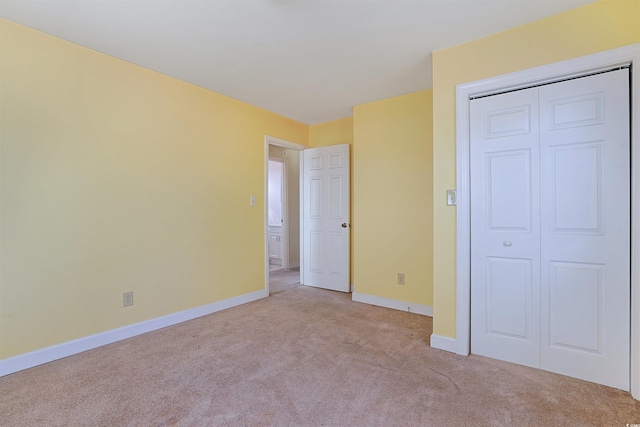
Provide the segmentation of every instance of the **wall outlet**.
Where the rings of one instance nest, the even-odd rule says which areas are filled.
[[[133,291],[129,291],[131,292],[127,292],[123,293],[123,307],[132,306],[133,304]]]
[[[397,284],[400,285],[405,285],[405,274],[403,273],[398,273],[397,278]]]

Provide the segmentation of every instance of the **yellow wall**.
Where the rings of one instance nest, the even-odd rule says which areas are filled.
[[[442,336],[455,337],[456,302],[455,297],[455,236],[456,232],[455,209],[446,206],[446,190],[456,188],[455,129],[455,85],[547,64],[640,42],[640,0],[601,0],[601,1],[504,32],[434,53],[433,57],[434,147],[434,194],[434,333]]]
[[[263,228],[264,134],[307,145],[309,126],[6,21],[0,20],[0,156],[1,273],[0,282],[0,359],[258,290],[264,287],[264,233]],[[122,292],[134,291],[134,307],[122,308]],[[259,206],[249,207],[249,195],[257,195]]]
[[[432,252],[432,213],[433,209],[432,180],[432,94],[431,89],[354,107],[354,215],[353,220],[354,246],[353,259],[355,292],[428,306],[432,305],[432,279],[433,275]],[[397,285],[397,273],[406,273],[406,282],[405,286]]]
[[[445,206],[445,190],[455,188],[455,85],[640,42],[640,2],[636,0],[604,0],[521,27],[434,53],[433,89],[355,107],[351,117],[309,127],[286,118],[0,19],[0,244],[2,251],[0,278],[0,359],[257,290],[264,284],[263,201],[263,138],[265,134],[315,147],[345,143],[352,144],[352,275],[358,293],[434,306],[434,333],[455,337],[455,208]],[[122,291],[135,291],[135,306],[122,309]],[[406,273],[406,286],[395,285],[398,271]],[[258,196],[258,207],[249,207],[250,194]]]
[[[309,146],[314,148],[348,143],[349,144],[353,144],[353,116],[344,118],[310,126],[309,129]]]

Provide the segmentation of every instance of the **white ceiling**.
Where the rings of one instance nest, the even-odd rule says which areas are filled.
[[[314,124],[351,115],[351,106],[421,90],[431,87],[431,52],[504,30],[595,1],[592,0],[224,0],[0,0],[0,16],[27,26],[274,112],[307,124]]]

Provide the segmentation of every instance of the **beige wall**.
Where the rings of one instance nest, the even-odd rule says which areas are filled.
[[[0,359],[251,292],[264,288],[264,134],[307,145],[309,127],[266,111],[3,20],[0,24],[0,121],[0,212],[1,218]],[[134,307],[122,308],[122,292],[134,291]],[[249,206],[249,195],[257,195],[258,206]]]
[[[433,99],[434,105],[433,120],[434,162],[433,166],[434,238],[434,333],[442,336],[455,337],[456,291],[455,237],[456,233],[455,208],[446,206],[446,190],[456,188],[455,119],[455,85],[586,55],[640,42],[640,0],[602,0],[601,1],[504,32],[433,53]]]
[[[286,149],[283,153],[287,163],[288,213],[289,249],[289,261],[290,267],[296,266],[300,266],[300,180],[300,152],[296,150]]]
[[[379,297],[432,306],[433,249],[432,230],[433,197],[432,192],[432,94],[431,89],[354,107],[354,145],[353,149],[354,205],[353,227],[354,245],[353,259],[355,292]],[[406,283],[403,287],[397,284],[397,273],[405,273]]]

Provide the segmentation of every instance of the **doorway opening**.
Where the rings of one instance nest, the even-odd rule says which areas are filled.
[[[265,273],[266,281],[265,286],[270,295],[300,286],[300,243],[301,239],[300,226],[300,153],[305,147],[301,145],[265,135],[265,234]]]
[[[268,176],[267,207],[268,227],[269,271],[272,272],[288,267],[284,261],[284,253],[288,251],[288,242],[284,238],[283,229],[286,225],[284,219],[285,215],[288,210],[286,194],[287,185],[285,178],[288,171],[285,158],[279,157],[275,157],[270,155],[268,163]],[[275,152],[275,147],[270,146],[270,151],[273,148]]]

